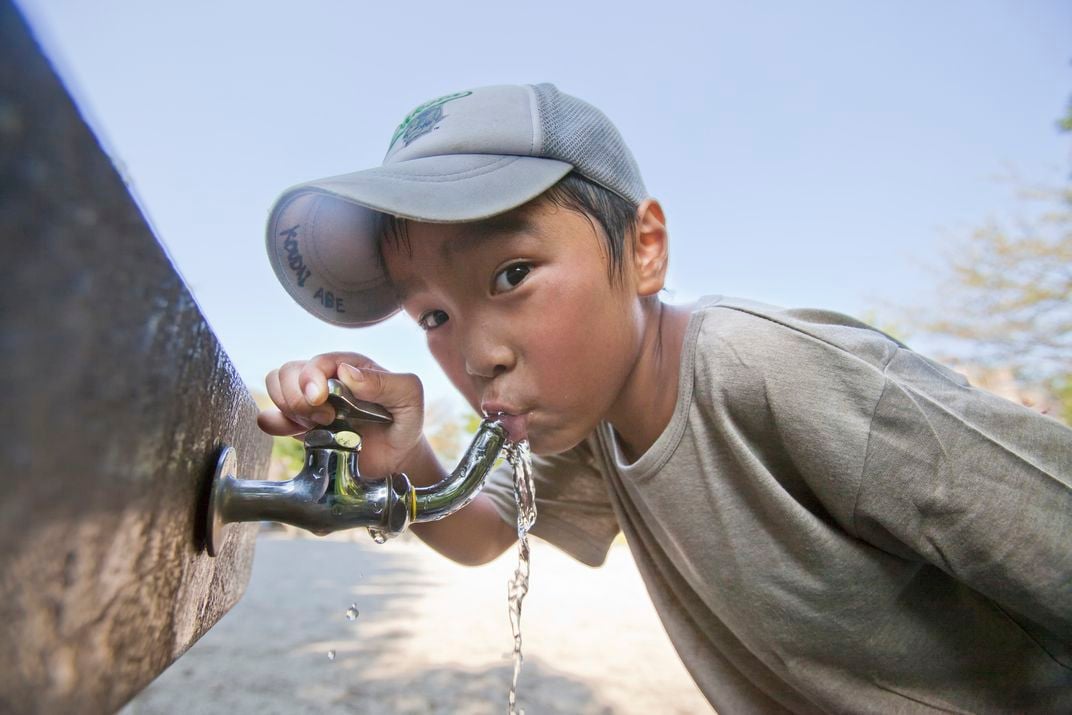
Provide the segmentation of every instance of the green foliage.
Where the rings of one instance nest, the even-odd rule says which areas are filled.
[[[291,437],[273,437],[272,458],[281,461],[285,467],[287,477],[295,476],[302,468],[304,461],[304,448],[301,442]]]
[[[1047,385],[1049,392],[1055,396],[1061,407],[1061,415],[1056,415],[1067,424],[1072,425],[1072,372],[1053,378]]]
[[[272,456],[273,461],[278,461],[284,466],[286,478],[294,476],[301,470],[304,462],[304,448],[301,442],[291,437],[273,437]],[[262,410],[275,407],[268,395],[259,389],[249,386],[248,388],[258,407]]]
[[[481,416],[474,413],[467,413],[464,422],[464,431],[468,434],[475,434],[483,420]]]

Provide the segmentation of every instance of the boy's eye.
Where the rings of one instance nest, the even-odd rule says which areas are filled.
[[[438,327],[449,320],[449,316],[442,310],[433,310],[422,315],[417,321],[420,327],[427,331]]]
[[[521,283],[532,270],[532,265],[527,263],[517,263],[507,267],[501,271],[495,276],[493,288],[495,293],[507,292],[511,290]]]

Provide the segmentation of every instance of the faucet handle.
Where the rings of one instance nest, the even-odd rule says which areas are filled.
[[[328,393],[328,402],[334,407],[336,414],[335,423],[328,429],[333,429],[336,424],[345,429],[356,429],[354,422],[368,422],[386,424],[393,422],[393,417],[382,405],[375,403],[355,398],[349,389],[340,380],[330,377],[327,381]]]
[[[340,381],[330,377],[327,381],[328,391],[328,403],[335,409],[335,419],[328,425],[314,429],[306,433],[303,438],[306,447],[327,447],[359,451],[361,446],[360,423],[371,423],[388,424],[394,421],[392,415],[381,405],[355,398],[348,388]]]

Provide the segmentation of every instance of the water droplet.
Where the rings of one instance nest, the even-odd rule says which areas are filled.
[[[334,661],[336,657],[336,650],[332,649],[327,652],[328,659],[331,661]]]
[[[354,621],[358,617],[359,613],[356,604],[352,604],[347,610],[345,616],[348,621]]]

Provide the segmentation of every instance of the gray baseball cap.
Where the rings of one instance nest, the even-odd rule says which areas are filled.
[[[545,83],[536,85],[498,85],[449,94],[424,103],[408,114],[395,131],[381,167],[302,183],[285,190],[271,210],[267,228],[267,248],[272,267],[285,289],[302,307],[327,322],[345,327],[379,323],[399,310],[398,300],[379,259],[376,232],[378,212],[424,222],[458,223],[476,221],[506,212],[534,199],[573,170],[638,205],[647,195],[637,164],[616,128],[600,110]]]

